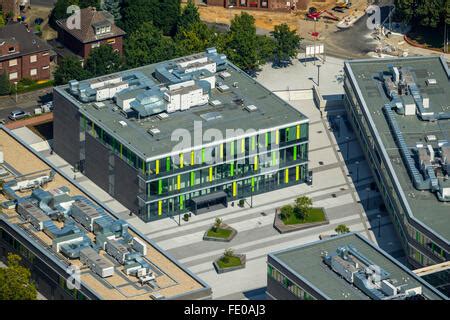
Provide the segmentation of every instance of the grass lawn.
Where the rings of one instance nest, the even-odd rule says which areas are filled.
[[[239,257],[235,257],[233,256],[234,257],[229,257],[227,262],[226,263],[223,259],[223,257],[217,261],[218,266],[223,269],[226,268],[228,268],[240,266],[242,265]]]
[[[218,228],[215,232],[213,229],[208,230],[207,236],[209,237],[222,238],[226,239],[227,238],[231,235],[232,231],[233,230],[225,229]]]
[[[286,220],[286,218],[284,219],[282,218],[283,223],[286,225],[302,224],[309,223],[321,222],[325,221],[325,214],[322,208],[311,208],[308,214],[306,219],[298,219],[295,214],[290,215]]]

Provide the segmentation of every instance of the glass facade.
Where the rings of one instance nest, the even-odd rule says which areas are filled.
[[[348,76],[345,77],[344,88],[346,93],[345,104],[346,110],[355,133],[359,141],[368,163],[372,170],[373,175],[393,224],[396,230],[404,250],[410,261],[415,267],[431,265],[445,261],[450,254],[440,247],[427,236],[412,225],[408,218],[407,213],[400,196],[394,186],[390,175],[386,165],[380,155],[379,147],[372,136],[370,129],[354,91]]]
[[[299,286],[291,280],[278,270],[271,265],[269,263],[268,268],[268,276],[280,284],[296,297],[301,300],[315,300],[315,298],[301,287]]]
[[[148,221],[189,211],[193,198],[220,191],[226,192],[228,200],[235,200],[304,182],[308,173],[308,143],[309,127],[308,123],[299,124],[291,127],[282,128],[247,136],[237,137],[212,146],[201,148],[194,148],[175,155],[164,157],[147,162],[138,156],[129,149],[88,119],[82,116],[80,140],[84,142],[86,133],[91,135],[136,170],[139,179],[139,215],[144,221]],[[81,142],[81,158],[83,163],[84,146]],[[112,185],[109,190],[115,190]]]

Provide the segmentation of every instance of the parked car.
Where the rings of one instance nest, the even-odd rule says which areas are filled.
[[[26,112],[22,110],[15,110],[10,113],[9,118],[10,119],[14,121],[22,119],[31,115],[29,112]]]
[[[53,111],[54,106],[53,105],[53,101],[49,101],[51,102],[48,102],[42,105],[42,108],[48,108],[49,111]]]

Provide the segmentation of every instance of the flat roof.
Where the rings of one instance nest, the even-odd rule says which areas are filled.
[[[384,105],[390,101],[374,77],[383,72],[389,72],[389,64],[398,67],[409,69],[415,74],[417,85],[421,93],[429,98],[431,112],[450,112],[450,81],[446,62],[439,57],[432,56],[430,57],[416,57],[393,59],[354,60],[345,62],[347,70],[351,72],[361,93],[360,99],[364,102],[375,127],[373,128],[379,135],[382,149],[384,148],[392,166],[391,174],[397,177],[400,187],[411,210],[411,214],[418,222],[432,230],[439,237],[448,244],[450,237],[450,202],[442,202],[438,200],[435,194],[429,191],[420,191],[415,188],[405,166],[391,130],[382,109]],[[436,136],[437,140],[446,140],[450,143],[450,119],[435,121],[422,121],[416,116],[402,116],[394,113],[408,147],[413,148],[419,142],[427,144],[426,137],[432,135]],[[427,79],[435,79],[437,84],[426,86]]]
[[[333,300],[368,300],[370,298],[358,289],[329,268],[322,260],[322,253],[327,252],[328,254],[335,253],[339,247],[351,245],[362,255],[378,266],[391,274],[390,278],[397,280],[396,286],[404,285],[408,288],[414,288],[422,285],[423,293],[429,299],[440,300],[444,298],[437,290],[421,279],[382,250],[358,234],[351,233],[292,248],[269,254],[269,256],[279,263],[289,271],[308,284],[321,294]]]
[[[245,132],[252,129],[258,131],[291,125],[309,121],[305,116],[234,65],[228,62],[226,70],[231,76],[223,78],[216,76],[216,82],[221,82],[230,88],[223,93],[216,88],[212,89],[209,99],[210,103],[216,100],[220,101],[221,105],[215,106],[208,104],[203,106],[193,107],[188,110],[169,113],[169,117],[162,120],[154,116],[139,120],[126,119],[122,114],[113,100],[102,101],[106,106],[100,109],[89,103],[82,103],[68,92],[68,85],[58,87],[54,89],[71,101],[83,114],[142,158],[149,160],[171,155],[172,150],[181,141],[177,139],[171,140],[172,133],[184,130],[190,133],[192,138],[191,145],[197,147],[201,145],[196,139],[194,142],[194,122],[201,124],[203,134],[209,129],[216,129],[220,131],[224,139],[227,138],[227,130],[241,129]],[[139,71],[152,80],[156,85],[161,84],[153,75],[156,69],[156,68],[168,62],[145,66],[131,71]],[[216,111],[222,116],[208,121],[202,115]],[[147,131],[154,127],[158,128],[161,132],[155,136],[150,135]],[[252,112],[245,111],[244,106],[255,105],[258,109]],[[206,55],[202,53],[190,56],[197,58]],[[122,126],[118,121],[125,121],[127,126]],[[243,99],[243,106],[235,101]],[[125,72],[114,74],[119,76]],[[174,63],[180,59],[173,59]],[[93,81],[100,78],[88,80]],[[130,73],[129,69],[126,73]]]
[[[140,286],[138,278],[126,275],[123,271],[125,267],[101,250],[100,255],[110,263],[114,265],[114,274],[106,278],[101,278],[88,268],[81,268],[81,283],[97,294],[101,299],[112,300],[135,300],[152,299],[151,294],[159,294],[169,299],[202,290],[210,290],[209,287],[166,255],[152,242],[129,225],[129,234],[147,245],[147,253],[144,257],[150,264],[155,272],[158,289],[154,290],[149,286]],[[8,168],[12,168],[16,174],[25,175],[33,174],[40,170],[52,170],[50,166],[30,151],[15,138],[7,129],[0,127],[0,141],[3,146],[4,160]],[[0,218],[27,237],[31,237],[36,241],[30,241],[30,245],[34,246],[53,260],[66,267],[71,264],[82,267],[81,261],[77,259],[69,259],[51,249],[52,241],[44,232],[33,228],[30,223],[24,223],[16,211],[3,209],[3,213]],[[80,195],[97,204],[97,202],[60,174],[56,173],[54,180],[42,189],[50,190],[64,186],[70,190],[70,196]],[[92,241],[95,235],[84,228],[82,229]],[[8,200],[0,193],[0,203]],[[23,194],[28,196],[29,192]]]

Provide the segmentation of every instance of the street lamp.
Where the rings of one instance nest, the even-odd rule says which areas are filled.
[[[320,86],[320,69],[322,65],[317,64],[319,65],[317,65],[318,73],[318,86]]]
[[[371,190],[368,186],[365,190],[367,191],[367,201],[366,199],[367,210],[371,209],[370,208],[370,192]]]
[[[356,169],[356,183],[360,182],[359,181],[359,166],[360,162],[358,161],[356,161],[355,164],[357,166]]]
[[[17,90],[18,82],[16,82],[18,81],[14,82],[15,88],[15,101],[17,104],[18,100],[18,94]]]
[[[231,14],[231,10],[229,10],[235,7],[233,5],[229,5],[228,7],[230,24],[229,25],[229,30],[231,30],[231,20],[232,22]]]
[[[379,214],[377,215],[378,221],[378,237],[382,236],[381,235],[381,215]]]

